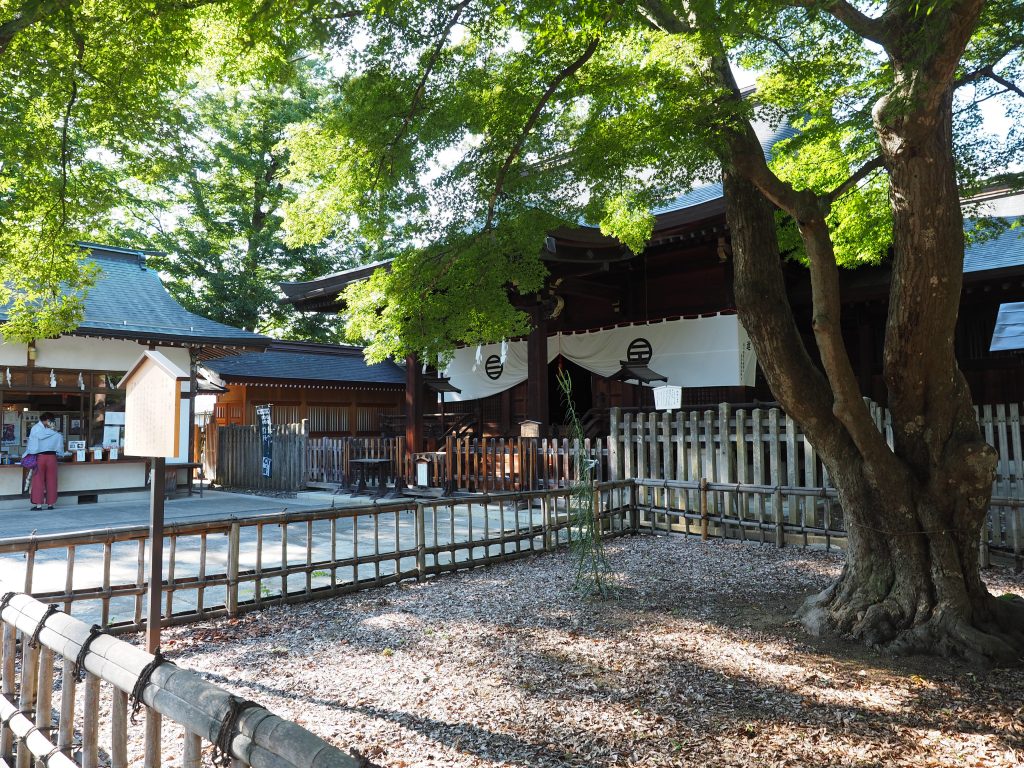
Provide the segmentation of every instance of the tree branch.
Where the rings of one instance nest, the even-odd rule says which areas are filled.
[[[681,34],[692,30],[691,25],[680,18],[660,0],[642,0],[640,7],[641,13],[657,28],[664,32],[671,34]]]
[[[502,193],[507,174],[516,159],[537,122],[544,108],[564,81],[578,72],[595,53],[600,43],[600,37],[594,37],[587,46],[583,53],[558,73],[548,86],[532,110],[517,139],[504,161],[495,179],[495,185],[488,202],[488,207],[484,225],[484,231],[492,228],[497,201]]]
[[[1006,91],[1012,92],[1024,98],[1024,88],[995,72],[993,65],[989,64],[979,69],[964,75],[953,82],[954,88],[958,88],[985,78],[989,79],[1003,86]]]
[[[862,166],[840,185],[830,192],[820,197],[822,204],[826,206],[831,206],[837,199],[841,197],[858,184],[869,175],[880,168],[884,167],[884,162],[881,156],[877,156]]]
[[[69,181],[70,149],[69,132],[71,116],[75,105],[78,99],[78,84],[77,73],[72,73],[69,96],[62,120],[59,162],[61,173],[61,185],[59,194],[60,214],[60,226],[62,231],[66,228],[68,216],[67,207],[67,193]],[[81,64],[84,58],[85,46],[85,38],[73,28],[72,32],[75,42],[77,63]]]
[[[723,163],[755,186],[765,198],[796,218],[809,257],[813,308],[813,329],[825,374],[833,396],[831,412],[864,458],[896,476],[902,472],[901,466],[876,428],[864,403],[841,333],[838,267],[825,217],[827,209],[816,194],[807,190],[797,190],[779,178],[768,168],[761,145],[748,120],[742,119],[726,125],[724,132],[727,145]],[[726,108],[740,106],[742,97],[723,46],[709,60],[709,70],[726,93]],[[796,375],[794,368],[779,371],[781,378],[789,379]],[[787,411],[798,405],[792,402],[783,402]],[[816,417],[821,424],[825,421],[820,413]]]
[[[450,34],[463,12],[470,4],[471,0],[463,0],[455,8],[444,27],[440,30],[429,60],[425,66],[416,87],[408,110],[403,118],[401,126],[382,154],[376,170],[373,186],[375,188],[381,177],[386,163],[393,167],[394,154],[398,144],[404,137],[418,109],[424,93],[427,82]]]
[[[793,6],[808,9],[817,9],[824,10],[846,26],[853,32],[861,37],[876,43],[884,48],[888,48],[889,36],[888,28],[884,17],[875,18],[861,12],[845,0],[790,0]]]
[[[78,2],[78,0],[25,0],[11,18],[0,23],[0,57],[4,54],[11,41],[20,32],[41,20],[50,16],[62,9]]]

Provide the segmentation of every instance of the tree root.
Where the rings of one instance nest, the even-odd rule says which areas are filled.
[[[931,605],[929,610],[921,610],[926,601],[918,600],[908,603],[907,596],[891,591],[885,595],[878,594],[877,585],[852,587],[845,575],[822,592],[807,599],[796,615],[809,633],[816,636],[831,634],[846,637],[895,655],[928,654],[963,660],[972,665],[984,667],[1024,662],[1024,600],[1016,596],[988,597],[983,605],[975,607],[974,613],[978,618],[963,615],[948,604]]]

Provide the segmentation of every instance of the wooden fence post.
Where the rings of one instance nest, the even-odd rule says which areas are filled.
[[[707,541],[709,536],[708,511],[708,483],[707,479],[702,477],[700,481],[699,490],[699,503],[701,522],[701,537],[702,541]]]
[[[425,581],[426,575],[426,555],[425,512],[424,503],[417,501],[415,507],[416,542],[417,552],[416,558],[417,576],[417,581],[421,582]],[[436,516],[436,507],[434,513]]]
[[[776,528],[775,535],[777,548],[783,548],[785,543],[785,519],[783,511],[783,502],[781,486],[776,484],[773,496],[773,504],[775,515],[775,524]]]
[[[228,616],[232,618],[236,617],[238,613],[239,593],[239,585],[238,578],[239,572],[240,538],[240,527],[238,522],[232,522],[229,534],[227,560],[227,581],[226,600]]]

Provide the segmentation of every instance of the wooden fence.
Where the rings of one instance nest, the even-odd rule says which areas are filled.
[[[747,523],[769,517],[789,532],[800,531],[808,535],[842,523],[839,504],[825,501],[834,493],[827,471],[806,436],[794,420],[779,409],[734,409],[723,403],[716,410],[635,414],[612,409],[608,456],[610,479],[638,478],[638,502],[641,506],[670,507],[691,512],[696,509],[695,484],[704,479],[715,486],[772,488],[772,493],[712,493],[709,500],[711,517],[737,521],[737,534],[748,529]],[[1021,466],[1022,448],[1020,408],[1015,403],[1007,406],[985,406],[978,408],[983,435],[1000,453],[987,524],[982,534],[982,563],[986,565],[990,548],[1010,552],[1019,562],[1024,555],[1024,477]],[[892,441],[891,421],[888,412],[872,403],[868,404],[877,427]],[[659,482],[687,484],[677,492],[661,494],[672,503],[654,503]],[[778,498],[778,504],[766,511],[766,504]],[[826,526],[826,514],[833,518]]]
[[[592,476],[598,483],[608,479],[607,456],[603,440],[584,440],[524,438],[450,438],[446,441],[446,449],[433,464],[432,483],[438,487],[467,492],[493,492],[564,488],[572,484],[579,475],[579,467],[585,464],[592,468]]]
[[[571,490],[552,490],[377,504],[360,508],[334,508],[228,520],[166,524],[164,550],[166,555],[163,616],[171,624],[219,617],[282,602],[294,602],[340,594],[459,569],[472,568],[566,545],[573,535],[570,517]],[[123,631],[142,628],[148,571],[145,565],[147,526],[137,526],[44,537],[0,539],[0,555],[24,554],[21,576],[24,591],[71,612],[73,608],[91,621]],[[632,482],[601,484],[596,491],[597,513],[609,536],[637,530],[632,511]],[[117,579],[125,570],[135,570],[131,580]],[[87,570],[75,568],[82,560],[93,563]]]
[[[221,486],[247,489],[295,491],[304,488],[306,483],[307,422],[272,426],[272,473],[270,478],[262,476],[262,461],[263,451],[259,427],[231,425],[217,428],[215,481]]]
[[[117,768],[140,764],[148,768],[179,764],[186,768],[200,768],[203,739],[219,746],[233,766],[278,766],[282,768],[356,768],[368,763],[341,751],[296,724],[283,720],[257,705],[238,711],[242,700],[176,664],[159,664],[152,655],[107,634],[93,634],[85,623],[50,608],[0,581],[0,601],[2,694],[0,698],[0,765],[21,768],[96,768],[102,764]],[[166,761],[162,755],[161,733],[163,721],[173,721],[185,731],[182,754]],[[100,744],[101,701],[109,700],[109,743]],[[133,739],[134,717],[133,695],[145,710],[144,732]],[[143,760],[130,760],[129,746],[141,741],[145,747]]]
[[[349,463],[351,459],[371,458],[378,459],[388,458],[391,462],[385,474],[387,482],[395,483],[399,477],[406,478],[407,472],[404,461],[405,453],[405,437],[384,438],[344,437],[339,438],[321,437],[307,439],[306,448],[306,478],[308,483],[329,484],[352,483],[353,477]]]

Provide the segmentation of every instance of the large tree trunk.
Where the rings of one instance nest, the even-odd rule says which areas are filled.
[[[997,600],[988,593],[979,574],[979,537],[989,498],[994,465],[994,451],[981,440],[967,388],[952,356],[952,329],[960,290],[956,283],[950,316],[948,296],[937,321],[929,307],[908,308],[902,290],[914,306],[922,290],[896,266],[887,347],[887,380],[894,404],[895,448],[890,451],[879,434],[857,434],[868,415],[862,401],[836,395],[844,387],[842,367],[825,375],[810,361],[795,326],[782,281],[772,208],[755,185],[728,164],[725,169],[725,197],[735,259],[736,296],[740,317],[749,332],[769,384],[783,407],[805,428],[838,489],[848,532],[847,564],[839,580],[803,606],[800,617],[812,633],[834,632],[900,653],[936,653],[980,663],[1018,660],[1024,652],[1024,600]],[[838,296],[829,295],[829,280],[815,277],[815,326],[820,348],[829,348],[838,327]],[[911,329],[893,330],[914,312],[929,342],[911,338]],[[827,251],[811,221],[804,230],[811,252]],[[917,371],[923,359],[931,366],[925,394],[904,394],[922,384]],[[933,323],[950,327],[946,337]],[[942,275],[952,281],[948,267]]]
[[[801,608],[802,621],[813,633],[837,632],[892,651],[937,653],[978,663],[1015,661],[1024,657],[1024,599],[995,599],[986,589],[979,572],[979,540],[989,502],[996,461],[994,450],[982,440],[968,388],[954,356],[954,334],[962,282],[963,236],[952,141],[952,76],[979,14],[981,0],[966,0],[923,15],[913,8],[891,13],[882,26],[856,14],[852,23],[866,27],[886,47],[895,74],[893,87],[873,113],[884,163],[889,174],[894,225],[894,257],[883,365],[895,438],[891,449],[871,422],[841,336],[838,270],[826,220],[832,197],[790,187],[769,170],[750,124],[734,124],[726,133],[722,157],[726,210],[735,258],[735,283],[738,311],[778,402],[801,424],[823,460],[839,492],[848,535],[847,562],[840,579]],[[782,278],[771,201],[795,219],[808,253],[813,301],[812,324],[821,362],[820,371],[810,361],[794,325]],[[742,100],[723,48],[711,56],[709,67],[737,105]]]

